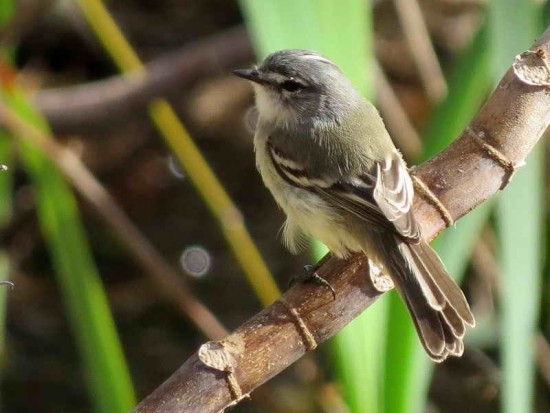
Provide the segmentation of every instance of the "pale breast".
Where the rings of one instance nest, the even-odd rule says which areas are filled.
[[[256,163],[265,185],[270,191],[278,204],[287,216],[287,222],[284,227],[283,239],[288,248],[293,252],[299,250],[300,241],[304,234],[311,236],[321,241],[337,256],[342,257],[349,255],[349,251],[360,251],[360,247],[345,224],[341,211],[330,205],[318,195],[306,189],[299,188],[285,181],[278,173],[268,153],[267,138],[256,135],[255,142]]]

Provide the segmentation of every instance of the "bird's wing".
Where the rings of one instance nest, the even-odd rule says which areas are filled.
[[[411,211],[414,195],[413,185],[409,175],[399,155],[395,153],[389,158],[376,164],[371,170],[358,175],[337,179],[324,176],[312,176],[308,173],[307,168],[294,160],[287,154],[269,142],[268,147],[270,157],[279,175],[289,184],[318,193],[330,202],[354,215],[368,223],[384,227],[399,234],[409,241],[417,241],[421,238],[420,229]]]
[[[411,178],[403,162],[397,153],[393,153],[392,157],[376,164],[376,183],[373,195],[376,202],[384,214],[402,236],[408,239],[417,240],[421,239],[419,226],[412,212],[412,208],[414,197],[414,190]]]

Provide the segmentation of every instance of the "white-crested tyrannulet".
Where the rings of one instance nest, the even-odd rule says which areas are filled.
[[[285,243],[291,251],[297,252],[306,234],[321,240],[337,257],[346,257],[352,252],[364,252],[373,263],[387,271],[408,308],[424,348],[433,360],[441,361],[450,355],[460,356],[464,351],[463,338],[466,325],[474,326],[475,321],[463,293],[446,271],[438,256],[422,238],[419,227],[411,211],[414,195],[412,182],[402,158],[394,146],[381,118],[373,105],[363,98],[335,64],[319,54],[306,50],[282,50],[268,56],[258,68],[233,71],[236,75],[254,82],[259,117],[254,141],[258,168],[266,185],[287,216],[283,234]]]

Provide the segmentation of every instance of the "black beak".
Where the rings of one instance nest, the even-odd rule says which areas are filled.
[[[260,72],[256,69],[236,69],[238,70],[233,70],[232,73],[237,76],[256,83],[261,84],[266,83],[262,80]]]

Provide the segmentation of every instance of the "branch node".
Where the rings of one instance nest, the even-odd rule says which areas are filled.
[[[525,165],[525,161],[514,163],[505,155],[499,150],[486,141],[486,135],[484,131],[475,132],[470,126],[466,126],[465,131],[484,152],[501,167],[507,173],[503,180],[500,190],[502,190],[509,184],[517,169]]]
[[[512,65],[515,75],[524,83],[534,86],[550,86],[550,62],[548,54],[543,48],[538,48],[535,50],[528,50],[516,56]]]
[[[442,219],[445,223],[447,227],[451,227],[454,223],[454,219],[449,211],[445,206],[436,196],[426,184],[417,176],[411,171],[410,175],[416,192],[427,202],[435,209],[438,211]]]
[[[238,382],[234,373],[237,364],[237,359],[244,349],[244,343],[241,336],[233,334],[224,340],[218,341],[210,341],[202,345],[199,349],[198,356],[202,363],[215,370],[225,373],[225,378],[231,397],[231,405],[235,405],[245,398],[250,398],[249,394],[243,394],[242,390]]]
[[[311,332],[295,308],[290,305],[282,296],[279,301],[287,310],[291,316],[297,329],[302,337],[304,341],[304,345],[307,351],[311,351],[315,350],[318,345],[316,340]]]

